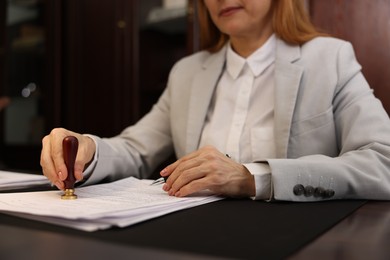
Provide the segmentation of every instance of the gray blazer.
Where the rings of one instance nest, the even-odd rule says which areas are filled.
[[[294,201],[315,201],[329,199],[390,199],[390,120],[381,103],[373,94],[361,72],[361,67],[356,60],[351,44],[347,42],[329,37],[323,38],[319,37],[301,46],[291,46],[278,39],[276,52],[275,75],[275,91],[274,130],[277,158],[257,158],[251,163],[268,162],[272,172],[272,183],[274,199]],[[108,139],[94,138],[98,146],[95,160],[87,170],[87,174],[92,173],[86,183],[93,183],[106,179],[112,180],[129,176],[147,178],[161,162],[174,152],[179,158],[197,149],[204,122],[213,93],[224,66],[226,48],[214,54],[203,51],[180,60],[171,71],[167,87],[163,94],[150,112],[135,125],[127,128],[120,135]],[[262,149],[253,143],[254,149]]]

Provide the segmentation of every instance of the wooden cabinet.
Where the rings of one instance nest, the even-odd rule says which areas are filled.
[[[186,7],[176,8],[173,18],[164,19],[153,13],[166,11],[162,5],[163,1],[141,1],[118,0],[106,1],[84,0],[69,0],[65,3],[65,21],[64,62],[65,66],[64,91],[64,122],[66,126],[76,131],[93,133],[103,136],[110,136],[118,134],[123,128],[137,121],[141,116],[147,112],[160,95],[165,86],[168,74],[175,61],[192,51],[188,47]]]
[[[64,2],[64,31],[63,48],[63,86],[62,99],[64,112],[62,117],[64,126],[75,131],[92,133],[103,136],[110,136],[118,133],[126,125],[135,121],[138,115],[138,76],[136,72],[137,65],[134,54],[136,46],[135,30],[132,19],[134,11],[133,1],[116,0],[108,1],[80,0],[69,0]]]
[[[10,107],[0,112],[0,168],[2,162],[9,168],[40,171],[39,161],[42,137],[55,127],[64,127],[82,133],[91,133],[106,137],[116,135],[125,127],[135,122],[148,111],[164,89],[169,71],[176,60],[198,49],[198,32],[194,22],[194,7],[197,1],[189,0],[186,6],[180,5],[180,1],[150,0],[9,0],[0,2],[0,96],[10,96],[13,100]],[[315,24],[335,36],[351,41],[355,48],[357,56],[363,67],[363,72],[375,92],[390,114],[390,74],[386,72],[390,66],[390,29],[390,6],[387,0],[343,0],[313,1],[307,0]],[[34,93],[25,100],[20,93],[25,89]]]
[[[41,140],[48,127],[59,124],[60,99],[60,65],[59,48],[61,44],[60,34],[57,30],[60,26],[60,3],[56,1],[37,0],[33,1],[10,0],[0,2],[0,96],[7,96],[11,98],[11,103],[7,108],[0,112],[0,167],[10,167],[16,169],[39,169],[39,162],[41,146]]]
[[[33,68],[41,70],[42,80],[42,91],[39,104],[42,121],[42,130],[38,139],[55,127],[63,127],[82,133],[90,133],[105,137],[119,134],[122,129],[136,121],[147,112],[163,91],[170,70],[175,61],[194,51],[195,47],[192,11],[188,12],[195,2],[183,0],[184,5],[174,1],[150,0],[146,1],[138,0],[35,0],[30,2],[40,6],[44,42],[41,63],[35,63]],[[8,168],[39,170],[40,143],[25,142],[20,144],[9,143],[3,134],[8,124],[2,115],[0,126],[0,159]],[[7,95],[11,91],[5,80],[10,75],[9,66],[5,58],[0,58],[1,73],[0,78],[0,95]],[[3,49],[6,57],[11,50],[7,47],[7,22],[3,19],[0,23],[0,51]],[[0,9],[1,14],[5,14],[9,8],[3,0]],[[7,2],[19,4],[26,1],[12,0]],[[166,6],[172,4],[176,6]]]

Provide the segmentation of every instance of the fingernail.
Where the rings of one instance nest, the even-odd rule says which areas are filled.
[[[83,174],[81,173],[82,174],[78,173],[76,174],[75,175],[77,180],[79,181],[83,180]]]
[[[162,188],[164,191],[168,191],[168,185],[166,184],[164,184]]]
[[[62,188],[62,186],[60,182],[58,180],[56,183],[55,181],[55,185],[60,191]]]
[[[175,193],[175,197],[180,197],[181,196],[179,191]]]
[[[160,174],[163,176],[167,174],[167,169],[165,168],[162,170],[161,170]]]
[[[60,172],[58,172],[58,175],[61,180],[63,180],[63,174],[60,170]]]

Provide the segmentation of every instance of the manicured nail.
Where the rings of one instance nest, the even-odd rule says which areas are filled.
[[[59,179],[64,180],[63,178],[63,174],[60,170],[60,172],[58,172]]]
[[[62,188],[62,186],[60,182],[58,180],[56,183],[55,181],[55,185],[60,191]]]
[[[165,168],[162,170],[161,170],[160,174],[163,176],[167,174],[167,169]]]

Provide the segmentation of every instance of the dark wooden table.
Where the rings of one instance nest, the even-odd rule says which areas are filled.
[[[367,203],[328,231],[289,258],[291,260],[314,259],[336,259],[340,260],[367,259],[372,260],[381,259],[386,260],[390,259],[390,202],[376,202],[372,201]]]
[[[110,240],[91,239],[76,232],[60,232],[68,229],[58,229],[55,233],[44,223],[37,223],[25,224],[30,222],[4,215],[0,224],[0,259],[47,259],[51,257],[58,260],[71,259],[152,259],[219,259],[219,257],[195,252],[189,253],[163,248],[137,246],[121,244]],[[372,201],[366,203],[320,236],[289,257],[290,260],[310,259],[325,259],[350,260],[358,259],[381,260],[390,259],[390,202],[378,202]],[[237,245],[237,240],[231,242]],[[206,234],[203,239],[208,239]],[[187,211],[187,214],[195,211]],[[263,255],[259,251],[259,256]],[[21,225],[17,225],[20,221]]]

